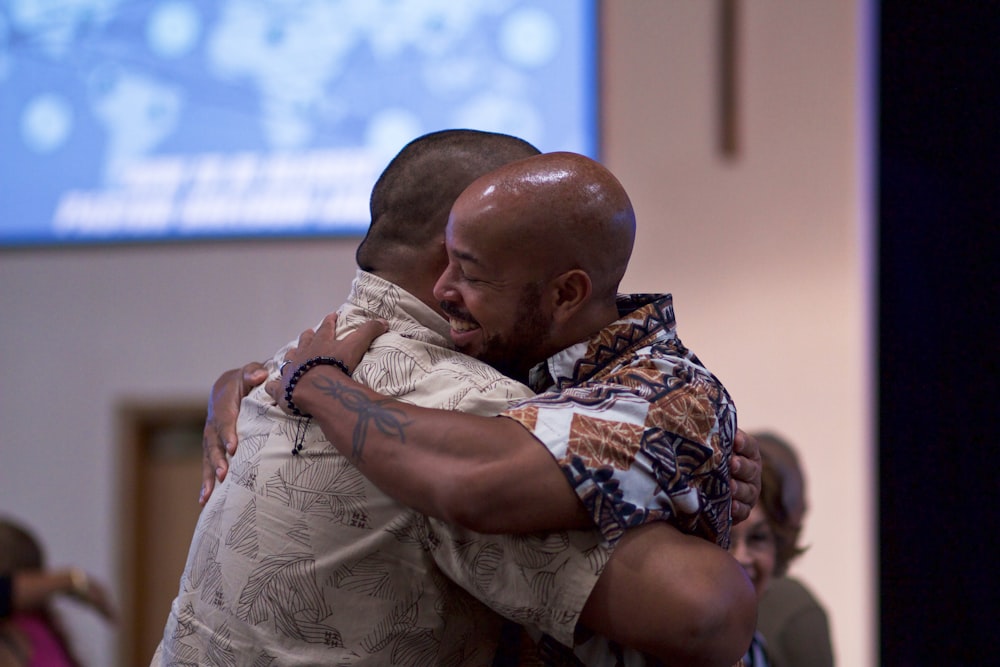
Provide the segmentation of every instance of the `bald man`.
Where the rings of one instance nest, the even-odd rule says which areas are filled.
[[[728,542],[730,500],[727,464],[736,430],[735,411],[725,388],[677,338],[670,295],[616,295],[634,241],[634,213],[623,187],[607,169],[584,156],[553,152],[506,165],[474,181],[455,201],[445,233],[449,264],[433,289],[449,319],[451,339],[459,350],[480,358],[543,393],[503,412],[504,420],[426,409],[390,400],[351,380],[348,374],[383,327],[378,321],[362,325],[354,335],[335,341],[336,316],[328,317],[317,330],[304,332],[279,381],[269,382],[269,392],[288,411],[317,421],[332,444],[385,492],[427,514],[481,532],[510,532],[596,524],[610,548],[639,539],[664,521],[721,546]],[[638,613],[618,635],[623,642],[654,655],[670,654],[665,645],[673,627],[714,585],[691,564],[686,601],[681,595],[664,618],[658,589],[616,589]],[[732,664],[742,654],[732,649],[749,637],[743,584],[733,586],[729,620],[714,636],[692,637],[689,645],[701,664]],[[593,608],[588,601],[582,618],[600,627],[616,626],[608,605]],[[647,551],[632,564],[644,568],[657,555]],[[576,658],[586,655],[586,637],[577,641]],[[602,577],[593,590],[613,586],[613,578]]]

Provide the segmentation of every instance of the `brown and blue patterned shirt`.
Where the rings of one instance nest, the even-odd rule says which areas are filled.
[[[559,352],[532,372],[533,389],[546,391],[501,413],[520,422],[551,451],[609,544],[617,541],[625,530],[655,520],[666,520],[686,533],[698,535],[725,547],[729,542],[730,514],[729,460],[737,426],[734,403],[721,383],[677,337],[671,295],[621,295],[618,302],[620,318],[590,339]]]

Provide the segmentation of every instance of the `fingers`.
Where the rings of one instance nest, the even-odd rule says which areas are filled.
[[[203,507],[210,497],[214,489],[216,478],[216,466],[207,456],[203,456],[202,469],[202,482],[198,502]]]
[[[238,402],[235,406],[217,410],[213,414],[214,422],[218,436],[218,446],[211,450],[211,457],[213,461],[228,467],[225,457],[225,452],[231,455],[235,454],[238,444],[238,437],[236,427],[239,409]]]
[[[734,498],[731,505],[731,516],[734,525],[739,523],[748,519],[752,508],[744,503],[738,501]]]
[[[287,407],[284,401],[284,382],[278,379],[269,381],[265,385],[265,390],[276,404],[284,410],[287,411]]]
[[[202,482],[199,502],[202,506],[207,502],[214,488],[216,481],[223,482],[228,472],[228,462],[223,442],[218,436],[213,424],[207,423],[204,431],[203,440]]]
[[[91,580],[89,599],[91,606],[103,617],[110,622],[114,622],[118,619],[115,609],[110,600],[110,597],[105,589],[99,584]]]
[[[315,336],[315,331],[311,329],[307,329],[301,333],[297,345],[298,349],[306,349],[311,345],[312,341]]]
[[[733,448],[733,454],[730,458],[730,485],[732,497],[731,515],[734,523],[738,523],[748,518],[751,510],[759,498],[761,483],[761,462],[758,443],[754,437],[741,430],[737,430]]]
[[[730,474],[732,478],[756,487],[755,493],[759,493],[761,469],[761,462],[758,444],[755,438],[742,431],[738,431],[734,442],[733,453],[730,458]]]
[[[203,446],[202,483],[198,502],[203,505],[207,502],[213,492],[216,481],[223,482],[228,472],[228,461],[225,454],[235,455],[238,441],[236,426],[239,412],[240,401],[247,395],[253,387],[261,383],[268,376],[264,365],[257,362],[251,362],[238,369],[232,369],[221,374],[213,385],[209,399],[207,416],[203,434]]]
[[[244,397],[248,395],[253,388],[259,385],[267,379],[268,375],[266,367],[262,364],[258,362],[250,362],[242,367],[241,372],[241,396]]]
[[[205,506],[215,487],[216,480],[223,481],[228,471],[228,462],[225,455],[224,441],[220,438],[211,411],[206,421],[203,433],[203,441],[202,482],[199,497],[199,504]]]
[[[285,360],[290,362],[282,374],[282,383],[287,382],[289,375],[297,370],[300,364],[309,359],[320,356],[331,356],[340,360],[353,372],[370,346],[373,340],[388,330],[388,323],[383,320],[369,320],[363,323],[355,330],[338,340],[336,336],[337,313],[331,313],[325,317],[317,329],[304,331],[300,336],[296,348],[285,353]]]
[[[367,349],[375,339],[384,333],[388,330],[388,323],[384,320],[379,319],[375,320],[370,320],[359,326],[354,335],[367,345],[364,346]]]
[[[368,320],[362,324],[355,330],[329,348],[333,356],[341,360],[348,368],[352,374],[370,347],[373,340],[388,330],[388,323],[383,320]]]
[[[738,523],[748,518],[751,510],[757,499],[757,492],[753,485],[741,482],[733,478],[730,483],[732,498],[732,504],[731,513],[734,523]]]
[[[116,621],[116,612],[111,602],[111,598],[103,584],[78,567],[73,567],[68,570],[70,581],[70,590],[64,591],[75,600],[87,605],[109,621]]]
[[[734,452],[730,459],[729,469],[731,478],[740,479],[743,474],[745,474],[745,468],[743,464],[743,458],[736,452],[734,446]]]
[[[274,402],[286,413],[290,413],[285,398],[285,389],[292,375],[297,372],[306,361],[319,357],[333,357],[339,360],[351,371],[355,369],[375,338],[388,331],[388,323],[383,320],[368,320],[341,340],[336,339],[337,313],[331,313],[324,317],[319,326],[315,330],[309,329],[302,332],[295,346],[286,351],[279,378],[270,380],[264,385],[265,390]]]
[[[322,332],[325,337],[331,335],[336,331],[337,313],[333,312],[325,316],[317,330],[317,333]]]
[[[734,453],[739,454],[753,461],[760,462],[760,456],[759,445],[755,437],[747,433],[740,429],[737,429],[734,441]]]
[[[116,613],[114,608],[110,601],[110,597],[102,585],[91,578],[87,594],[87,602],[102,616],[107,620],[112,622],[116,620]]]

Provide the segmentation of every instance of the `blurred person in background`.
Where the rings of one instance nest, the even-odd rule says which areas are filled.
[[[784,440],[770,433],[755,433],[762,460],[761,494],[747,521],[733,527],[730,550],[753,582],[759,601],[757,628],[752,645],[744,659],[746,667],[833,667],[833,656],[826,613],[814,597],[802,583],[786,575],[790,563],[806,550],[799,544],[805,510],[804,478],[794,451]]]
[[[785,567],[776,572],[774,579],[760,600],[758,614],[758,631],[766,638],[769,651],[778,667],[833,667],[834,661],[827,613],[815,596],[799,579],[786,574],[788,562]],[[776,479],[781,487],[782,510],[790,530],[794,535],[793,544],[798,545],[807,508],[804,470],[795,449],[787,440],[773,432],[762,432],[755,433],[762,456],[766,455]],[[797,554],[803,550],[797,547]]]
[[[58,596],[63,595],[89,606],[106,619],[113,622],[115,613],[105,588],[81,569],[74,567],[54,569],[47,568],[43,549],[39,541],[25,525],[10,519],[0,519],[0,667],[79,667],[83,665],[76,656],[52,602]]]

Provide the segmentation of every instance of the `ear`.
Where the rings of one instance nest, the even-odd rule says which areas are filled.
[[[571,319],[589,303],[593,288],[589,275],[581,269],[573,269],[555,277],[551,283],[553,298],[553,318],[559,322],[565,322]]]

